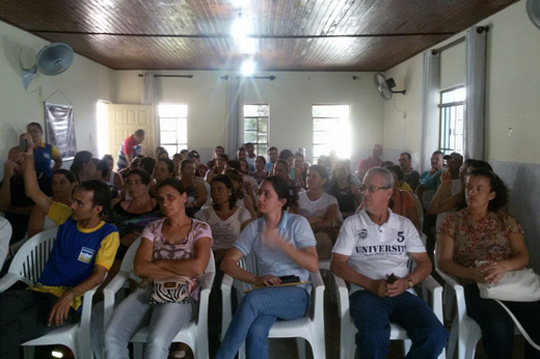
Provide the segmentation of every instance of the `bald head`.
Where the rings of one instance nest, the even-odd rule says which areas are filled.
[[[371,156],[374,160],[379,161],[383,153],[383,149],[382,145],[378,144],[375,144],[372,148],[371,152]]]
[[[18,147],[13,147],[9,150],[8,155],[8,160],[13,162],[17,165],[14,169],[15,174],[17,175],[21,175],[23,174],[23,170],[24,158],[23,154],[19,149]]]

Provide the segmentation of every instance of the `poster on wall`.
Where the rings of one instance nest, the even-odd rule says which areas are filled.
[[[67,105],[53,104],[45,102],[46,141],[51,144],[57,147],[64,161],[73,159],[77,151],[76,143],[74,118],[72,105]]]

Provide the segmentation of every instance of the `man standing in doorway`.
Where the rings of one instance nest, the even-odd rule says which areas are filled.
[[[116,165],[118,170],[120,170],[129,167],[133,158],[141,153],[141,144],[145,138],[145,131],[142,129],[138,129],[136,132],[125,139],[124,140],[120,148],[118,156]]]

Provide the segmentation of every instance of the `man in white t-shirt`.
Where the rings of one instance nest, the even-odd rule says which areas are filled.
[[[339,236],[332,252],[331,271],[351,283],[350,310],[355,325],[359,331],[356,335],[356,345],[361,357],[370,358],[386,358],[390,339],[390,322],[396,323],[405,329],[413,343],[409,357],[436,358],[447,344],[448,333],[425,301],[415,295],[413,286],[424,280],[431,273],[431,263],[416,229],[407,218],[394,214],[387,206],[392,195],[393,177],[389,171],[383,168],[372,168],[367,173],[362,187],[365,207],[360,213],[346,219],[341,228]],[[413,272],[409,273],[407,264],[409,254],[418,264]]]

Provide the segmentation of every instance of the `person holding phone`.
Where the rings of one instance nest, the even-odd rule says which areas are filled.
[[[57,147],[43,141],[43,130],[42,125],[36,122],[32,122],[27,125],[27,131],[31,136],[34,144],[33,149],[34,161],[36,173],[38,180],[42,175],[52,179],[52,172],[62,167],[62,158]],[[21,148],[21,152],[26,152],[25,148]],[[24,145],[28,146],[27,142],[24,142]],[[55,164],[51,167],[52,161]],[[25,141],[22,137],[20,141]]]
[[[268,358],[267,345],[268,332],[276,320],[294,320],[304,316],[310,305],[310,288],[306,285],[282,286],[280,277],[295,275],[301,281],[309,280],[310,272],[318,271],[318,261],[315,238],[308,222],[304,217],[286,212],[287,208],[296,202],[297,198],[295,191],[291,193],[287,180],[273,176],[266,179],[261,185],[258,210],[262,217],[252,222],[241,232],[239,237],[222,261],[221,268],[224,272],[239,280],[251,283],[260,288],[247,293],[242,299],[224,337],[216,357],[218,359],[233,359],[244,341],[246,341],[246,353],[248,358]],[[259,274],[251,273],[241,268],[237,262],[252,252],[257,255]]]

